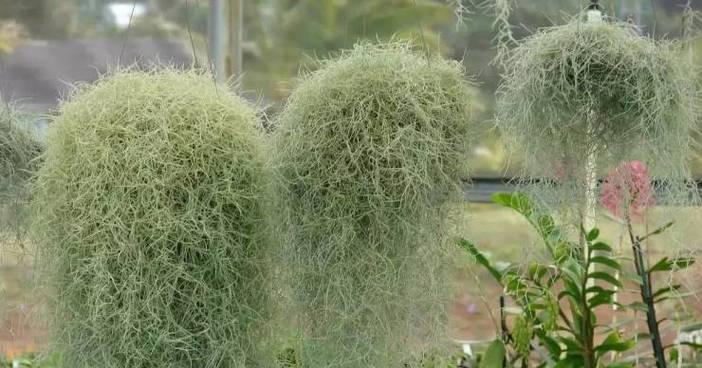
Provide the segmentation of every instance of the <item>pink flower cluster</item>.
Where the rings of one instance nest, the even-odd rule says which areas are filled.
[[[603,183],[600,198],[601,204],[615,216],[622,218],[627,216],[631,219],[641,218],[647,208],[652,206],[656,203],[652,184],[648,169],[643,162],[635,160],[623,163],[609,172]]]

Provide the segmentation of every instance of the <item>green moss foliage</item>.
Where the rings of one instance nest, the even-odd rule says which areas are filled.
[[[254,108],[224,88],[217,87],[206,72],[165,70],[156,72],[122,71],[82,88],[61,109],[50,130],[45,164],[38,174],[35,192],[36,231],[49,299],[53,339],[64,358],[64,366],[117,368],[132,367],[259,367],[264,359],[259,352],[269,307],[266,263],[265,198],[266,169],[262,153],[262,136]]]
[[[631,24],[613,22],[589,23],[577,19],[565,25],[543,29],[525,40],[515,49],[505,64],[506,70],[505,80],[498,92],[498,125],[507,138],[508,146],[525,158],[527,175],[561,181],[564,191],[559,194],[555,187],[547,190],[547,199],[572,203],[574,198],[583,200],[583,183],[576,183],[585,177],[584,170],[595,167],[602,174],[615,167],[622,161],[635,159],[644,161],[671,192],[687,190],[683,179],[690,176],[687,168],[694,144],[690,134],[698,129],[698,90],[692,77],[695,68],[683,60],[679,43],[658,41],[639,35]]]
[[[27,206],[29,198],[28,187],[28,181],[35,171],[38,165],[40,156],[44,149],[43,145],[33,133],[28,125],[28,118],[23,114],[19,112],[11,105],[3,105],[0,109],[0,243],[23,241],[25,236],[27,225]],[[2,250],[0,245],[0,256]]]
[[[444,303],[446,295],[444,233],[448,205],[461,196],[461,180],[467,178],[466,155],[470,137],[474,92],[459,63],[426,56],[404,44],[371,45],[363,44],[330,60],[322,61],[319,70],[305,75],[293,92],[276,125],[274,162],[281,181],[283,251],[284,277],[299,319],[296,325],[301,335],[298,351],[305,367],[392,367],[411,361],[444,337]]]

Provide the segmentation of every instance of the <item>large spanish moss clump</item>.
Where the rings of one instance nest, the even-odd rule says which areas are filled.
[[[405,44],[375,45],[364,44],[322,63],[318,71],[306,75],[292,94],[276,128],[275,137],[275,162],[283,184],[282,198],[286,212],[283,231],[286,278],[299,319],[297,326],[302,334],[300,350],[305,367],[400,367],[444,337],[443,324],[446,281],[443,277],[445,253],[443,234],[448,204],[459,197],[461,180],[466,178],[466,154],[471,126],[471,110],[475,97],[460,64],[416,53]]]
[[[22,241],[27,227],[27,203],[29,198],[27,186],[28,181],[38,166],[38,158],[43,150],[43,146],[27,125],[28,119],[11,105],[3,105],[0,109],[0,243]],[[2,255],[2,246],[0,246],[0,255]]]
[[[697,129],[698,103],[693,68],[681,59],[679,45],[672,42],[659,42],[639,35],[633,25],[607,22],[587,23],[577,19],[565,25],[541,30],[521,43],[505,64],[507,69],[504,83],[498,92],[498,124],[508,138],[508,145],[524,157],[528,175],[543,179],[559,181],[562,192],[550,187],[546,200],[573,204],[573,199],[584,201],[587,170],[605,173],[623,161],[640,160],[646,163],[670,194],[686,189],[685,178],[690,177],[687,169],[693,146],[691,132]]]
[[[215,87],[210,75],[193,71],[181,72],[167,69],[159,72],[122,71],[80,90],[61,109],[50,130],[47,156],[36,183],[37,234],[49,289],[53,338],[68,367],[257,367],[262,363],[258,343],[264,334],[268,308],[266,258],[268,248],[264,231],[264,186],[268,180],[261,150],[262,140],[255,109],[225,88]]]

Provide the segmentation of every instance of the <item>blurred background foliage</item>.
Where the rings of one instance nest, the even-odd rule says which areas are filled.
[[[270,107],[274,113],[283,103],[300,71],[314,67],[314,60],[351,46],[360,39],[383,40],[394,38],[411,39],[435,52],[463,61],[468,71],[479,83],[485,108],[481,119],[485,124],[486,133],[474,153],[477,174],[496,176],[515,174],[519,165],[519,157],[507,157],[496,132],[491,131],[489,123],[493,116],[494,94],[500,79],[500,69],[493,61],[495,54],[495,9],[490,5],[494,0],[244,0],[244,74],[241,83],[243,90]],[[208,0],[22,0],[0,0],[0,55],[10,53],[24,42],[34,39],[51,40],[92,38],[143,37],[175,39],[182,41],[201,63],[207,60],[206,41]],[[640,24],[641,32],[656,37],[679,38],[682,34],[682,13],[687,0],[603,0],[607,13]],[[512,0],[513,11],[509,19],[514,38],[518,40],[545,26],[562,23],[587,6],[588,0]],[[119,25],[115,9],[129,9],[134,6],[144,11],[136,12],[128,29]],[[692,38],[698,61],[702,52],[702,44],[695,33]],[[458,20],[454,7],[460,4],[468,10]],[[702,0],[691,1],[694,8],[702,8]],[[702,165],[697,165],[698,173],[702,174]]]

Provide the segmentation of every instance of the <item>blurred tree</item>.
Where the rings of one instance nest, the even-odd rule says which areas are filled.
[[[27,33],[25,28],[20,24],[12,20],[7,21],[0,21],[0,56],[10,53],[18,46],[27,39]]]
[[[392,38],[409,39],[421,45],[423,41],[432,52],[444,52],[448,49],[440,40],[438,29],[440,25],[452,22],[454,14],[452,10],[446,3],[429,0],[335,0],[261,0],[258,9],[258,15],[251,20],[262,23],[256,28],[260,33],[246,35],[250,37],[255,37],[259,48],[258,55],[251,55],[245,62],[245,81],[247,85],[253,84],[263,86],[268,96],[276,100],[286,95],[289,86],[278,81],[288,81],[295,76],[300,68],[308,67],[310,63],[305,61],[306,56],[324,57],[341,49],[348,48],[360,40],[387,40]]]
[[[78,11],[79,9],[78,20],[79,25],[76,33],[76,35],[87,36],[102,32],[114,28],[108,16],[107,5],[112,1],[108,0],[74,0],[79,4]]]
[[[361,39],[386,40],[394,37],[422,43],[419,30],[420,23],[425,42],[432,52],[441,52],[453,58],[462,60],[470,73],[478,76],[483,99],[487,106],[483,120],[491,119],[495,91],[500,80],[500,69],[492,61],[495,56],[495,10],[490,7],[496,0],[244,0],[244,74],[242,83],[246,90],[253,90],[276,107],[287,95],[291,82],[300,70],[315,66],[312,57],[324,57],[341,49],[348,48]],[[29,37],[50,39],[99,35],[108,36],[125,32],[111,26],[105,8],[112,0],[0,0],[0,21],[14,20],[24,28]],[[194,44],[194,52],[201,63],[207,63],[206,39],[208,7],[208,0],[136,0],[148,5],[148,15],[136,20],[129,31],[129,37],[149,36],[181,39],[189,49]],[[681,33],[680,13],[686,0],[601,0],[608,15],[640,20],[642,32],[660,37],[678,37]],[[587,6],[590,0],[532,0],[526,1],[509,0],[515,6],[509,20],[515,38],[520,39],[543,27],[564,22]],[[457,26],[454,9],[462,6],[467,7],[466,20]],[[496,153],[498,137],[485,138],[491,152]],[[501,157],[487,166],[490,171],[501,164]],[[702,0],[693,0],[692,5],[697,9],[702,8]]]
[[[360,39],[385,40],[396,37],[421,43],[419,28],[420,23],[427,46],[435,52],[448,50],[436,31],[443,24],[453,21],[453,10],[441,1],[427,0],[258,0],[244,2],[244,86],[252,86],[274,101],[280,101],[287,93],[286,82],[297,75],[299,67],[306,67],[305,57],[312,55],[322,57],[341,49],[350,47]],[[207,1],[163,0],[149,0],[151,15],[142,19],[133,30],[135,34],[147,32],[172,36],[191,37],[180,32],[189,26],[201,59],[205,50],[204,35],[207,30]]]

